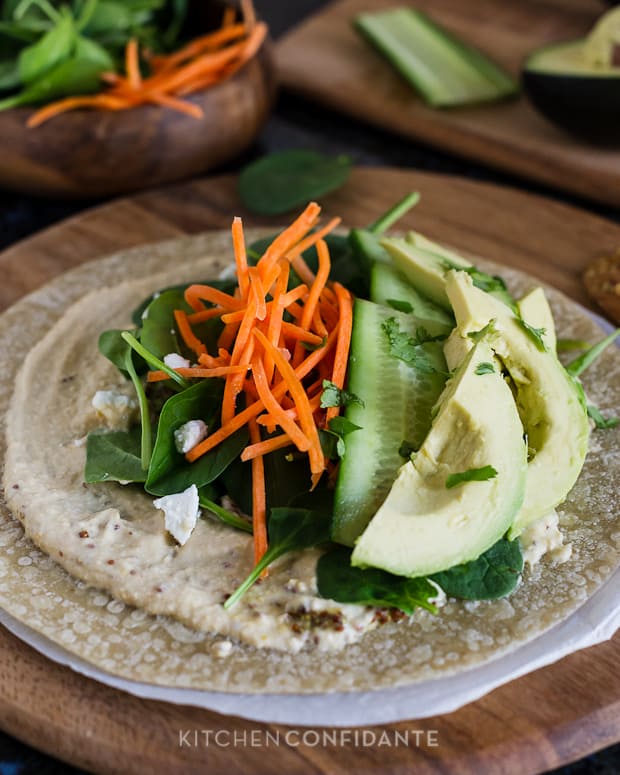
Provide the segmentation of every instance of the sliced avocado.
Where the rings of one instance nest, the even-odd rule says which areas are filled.
[[[554,350],[542,350],[508,307],[474,286],[470,277],[464,273],[454,271],[449,273],[447,281],[447,292],[452,304],[464,347],[471,346],[472,341],[468,334],[482,329],[493,321],[490,337],[491,345],[511,377],[515,392],[518,410],[528,439],[531,457],[528,464],[527,486],[523,505],[510,532],[510,538],[515,537],[528,525],[545,514],[549,513],[564,500],[579,475],[587,452],[589,425],[581,386],[569,376],[557,358]]]
[[[358,540],[352,556],[352,565],[378,567],[399,575],[414,577],[434,573],[477,558],[497,541],[509,528],[521,506],[524,497],[527,459],[522,426],[511,391],[502,376],[498,363],[492,372],[481,375],[477,372],[481,363],[493,362],[495,357],[488,343],[481,339],[446,386],[438,404],[438,410],[430,431],[420,450],[402,467],[387,497]],[[449,476],[491,466],[496,474],[482,481],[467,481],[449,488]]]
[[[536,287],[517,302],[517,307],[522,318],[531,326],[542,331],[541,335],[545,344],[550,351],[555,352],[557,344],[554,319],[548,302],[543,289],[540,287]]]
[[[370,295],[372,302],[413,314],[420,320],[420,325],[424,326],[432,336],[448,335],[454,327],[454,318],[446,311],[421,295],[396,268],[386,263],[376,262],[371,271]]]
[[[493,277],[477,269],[466,259],[454,251],[430,240],[417,232],[409,232],[406,238],[385,238],[380,242],[392,259],[395,265],[419,292],[447,311],[451,311],[451,306],[445,290],[446,275],[452,269],[462,269],[472,275],[475,284],[497,297],[511,307],[514,302],[501,278]]]

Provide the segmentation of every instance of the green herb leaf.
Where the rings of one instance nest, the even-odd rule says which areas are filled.
[[[523,569],[523,557],[519,540],[509,541],[501,538],[497,543],[475,560],[454,567],[448,570],[434,574],[430,578],[438,584],[448,596],[471,600],[494,599],[506,596],[516,587]]]
[[[614,417],[605,418],[597,407],[593,405],[587,405],[587,411],[588,415],[594,422],[597,429],[608,429],[613,428],[620,424],[620,418]]]
[[[209,512],[222,522],[230,526],[251,534],[253,533],[252,523],[247,520],[215,503],[209,495],[213,496],[210,484],[199,489],[199,503],[201,508]]]
[[[473,468],[460,473],[450,474],[446,479],[445,485],[446,489],[450,489],[466,482],[475,481],[486,481],[495,478],[498,472],[494,467],[489,465],[478,468]]]
[[[320,404],[321,408],[338,407],[347,406],[354,403],[364,408],[365,404],[357,395],[340,388],[332,382],[325,379],[322,383],[323,391],[321,397]]]
[[[330,420],[328,429],[320,429],[319,435],[323,452],[328,459],[334,459],[341,458],[345,455],[346,447],[344,437],[349,434],[362,428],[344,417],[338,416]]]
[[[537,349],[543,352],[547,350],[543,337],[546,333],[546,328],[536,328],[527,323],[522,317],[518,317],[517,322],[524,330],[535,344]]]
[[[19,55],[18,67],[21,83],[27,86],[32,83],[63,61],[70,57],[76,40],[76,32],[72,15],[64,10],[59,21],[35,43],[23,49]]]
[[[299,508],[272,508],[268,524],[269,548],[263,557],[257,564],[246,579],[224,603],[224,608],[228,609],[236,603],[258,579],[263,570],[280,557],[289,552],[307,549],[328,542],[330,537],[331,517],[331,510]]]
[[[425,578],[409,578],[398,576],[376,568],[363,569],[351,566],[351,551],[344,547],[338,547],[321,556],[317,564],[317,580],[318,592],[321,597],[344,603],[351,603],[381,607],[397,608],[411,615],[418,606],[435,613],[437,609],[430,601],[437,596],[437,589]]]
[[[241,171],[238,182],[238,191],[245,206],[253,212],[264,215],[276,215],[288,212],[328,193],[342,186],[348,178],[352,163],[350,158],[343,155],[333,158],[311,150],[288,150],[268,155],[252,163]]]
[[[475,374],[478,375],[485,375],[495,373],[495,369],[492,363],[488,362],[482,362],[476,367]]]
[[[130,333],[126,331],[121,333],[121,337],[130,347],[147,362],[152,369],[164,371],[173,380],[184,390],[188,388],[190,383],[177,373],[177,372],[151,353]]]
[[[138,375],[133,360],[133,353],[131,347],[127,346],[125,361],[125,369],[133,383],[139,404],[141,428],[141,464],[144,471],[148,470],[151,458],[152,450],[152,433],[149,406],[144,387],[142,381]],[[123,332],[122,336],[128,332]]]
[[[587,351],[567,365],[566,369],[572,376],[577,377],[590,366],[602,353],[607,347],[614,343],[617,337],[620,336],[620,327],[587,350]]]
[[[496,333],[495,322],[495,318],[488,323],[488,324],[478,331],[474,332],[470,332],[466,335],[475,343],[477,343],[487,336]]]
[[[107,433],[90,433],[87,438],[84,481],[90,483],[110,481],[137,482],[143,483],[146,479],[146,471],[142,468],[141,457],[141,429],[137,427],[126,432],[118,431]]]
[[[424,338],[420,339],[420,335],[424,336],[427,332],[421,327],[417,330],[415,338],[401,331],[398,321],[394,318],[389,318],[382,323],[382,329],[388,338],[390,346],[390,352],[392,356],[401,360],[410,366],[415,368],[424,373],[432,373],[437,371],[428,354],[423,348],[423,344],[429,340]]]
[[[180,492],[192,484],[200,488],[213,481],[238,457],[248,441],[247,429],[241,429],[229,437],[215,448],[191,463],[176,450],[173,432],[192,419],[202,419],[208,427],[210,434],[218,428],[223,390],[223,381],[219,379],[205,379],[168,399],[161,412],[158,425],[157,435],[145,488],[149,493],[160,496]]]
[[[397,223],[410,210],[417,205],[421,197],[419,193],[415,191],[408,194],[368,227],[367,231],[377,236],[380,236]]]
[[[575,339],[559,338],[557,341],[556,346],[557,352],[564,352],[576,350],[585,350],[590,348],[590,343],[584,340]]]

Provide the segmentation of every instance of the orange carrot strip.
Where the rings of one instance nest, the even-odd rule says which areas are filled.
[[[239,328],[239,323],[235,322],[226,325],[218,340],[218,348],[227,351],[231,349],[236,335]]]
[[[298,342],[305,342],[314,345],[321,345],[323,342],[323,338],[299,326],[284,321],[282,324],[282,329],[286,336],[294,339]]]
[[[40,109],[31,115],[27,122],[28,128],[34,128],[55,117],[65,112],[80,108],[102,108],[113,111],[125,109],[130,106],[125,99],[104,94],[99,94],[95,95],[90,95],[65,98],[51,103]]]
[[[308,438],[296,424],[287,415],[282,409],[269,387],[263,366],[260,358],[255,358],[252,363],[252,372],[256,388],[259,396],[270,415],[275,419],[277,423],[290,438],[292,443],[302,452],[308,451],[310,447],[310,442]]]
[[[259,329],[255,329],[254,334],[266,350],[271,352],[277,369],[280,372],[299,413],[299,421],[303,432],[310,443],[308,453],[312,477],[313,487],[316,485],[325,468],[325,462],[320,443],[318,432],[308,398],[299,378],[292,367],[286,360],[278,349],[274,347]],[[256,381],[256,374],[253,375]],[[284,430],[289,431],[283,426]]]
[[[250,337],[246,347],[240,357],[240,362],[245,367],[244,371],[228,378],[225,385],[223,401],[229,403],[223,404],[222,413],[222,423],[231,419],[236,408],[236,401],[237,397],[243,390],[247,370],[250,366],[255,344],[253,337]],[[232,369],[236,367],[228,367]]]
[[[250,293],[254,296],[255,304],[255,317],[259,320],[264,320],[267,314],[265,298],[266,292],[259,270],[255,267],[249,267],[248,272],[250,280]]]
[[[262,276],[284,255],[297,244],[313,226],[319,216],[321,209],[318,204],[311,202],[292,224],[278,235],[267,249],[257,264]]]
[[[252,459],[251,463],[252,469],[253,537],[254,549],[254,558],[255,564],[259,561],[267,550],[268,545],[266,515],[266,496],[264,466],[262,455]],[[249,423],[250,439],[254,445],[261,442],[260,431],[254,419],[251,419]]]
[[[290,266],[288,262],[284,261],[280,261],[277,266],[281,269],[277,280],[270,311],[270,315],[267,330],[267,337],[274,346],[278,346],[283,322],[283,315],[285,308],[283,300],[288,286],[290,271]],[[272,357],[267,353],[265,356],[265,371],[268,383],[272,383],[274,368],[275,368]]]
[[[241,460],[245,462],[259,456],[263,456],[277,450],[291,445],[292,443],[288,435],[284,433],[275,437],[249,445],[245,448],[241,454]]]
[[[284,295],[282,301],[285,308],[289,307],[295,302],[301,299],[307,295],[309,291],[309,287],[304,284],[300,284]]]
[[[317,333],[321,339],[327,336],[328,331],[323,320],[321,316],[321,309],[320,305],[317,305],[313,313],[312,320],[312,325],[314,329]]]
[[[228,310],[239,310],[245,307],[244,302],[210,286],[199,284],[193,284],[186,289],[184,295],[186,302],[197,312],[205,308],[201,303],[202,300],[210,302]]]
[[[224,440],[248,423],[250,419],[257,417],[265,408],[262,400],[257,400],[232,418],[230,422],[222,426],[186,454],[186,459],[192,462],[220,444]],[[297,378],[301,380],[311,373],[332,350],[337,340],[338,327],[329,334],[326,346],[311,353],[299,366],[294,372]],[[283,381],[274,388],[272,392],[276,400],[281,400],[287,390],[287,384]]]
[[[188,60],[196,57],[205,51],[212,50],[245,36],[247,31],[245,24],[239,23],[228,26],[194,39],[184,47],[171,54],[150,57],[149,61],[155,74],[169,71]],[[234,21],[235,11],[231,6],[226,9],[232,11]]]
[[[194,334],[188,321],[187,314],[182,310],[175,310],[174,315],[178,331],[187,347],[194,351],[199,356],[206,352],[206,347]]]
[[[237,272],[238,283],[242,298],[246,300],[249,289],[249,279],[247,258],[242,221],[238,216],[233,219],[232,230],[233,245]],[[228,6],[227,10],[232,10],[234,14],[234,9]]]
[[[338,300],[340,312],[340,321],[331,380],[336,386],[342,389],[345,382],[351,338],[353,307],[351,293],[339,283],[334,283],[334,289]],[[326,413],[326,424],[339,413],[339,407],[329,407]]]
[[[228,376],[232,374],[245,374],[248,366],[240,365],[238,366],[229,366],[208,368],[188,367],[182,367],[173,370],[181,376],[191,378],[202,378],[221,377]],[[147,378],[147,382],[158,382],[170,379],[169,375],[163,371],[148,371]]]
[[[227,6],[224,11],[222,22],[222,29],[226,29],[233,25],[236,18],[236,9],[231,6]]]
[[[222,315],[224,310],[220,307],[215,307],[213,308],[203,309],[197,312],[192,313],[187,315],[189,324],[197,324]]]
[[[198,358],[198,363],[207,368],[218,368],[224,365],[230,365],[226,362],[225,364],[222,359],[218,357],[214,357],[207,353],[202,353]]]
[[[148,102],[175,110],[185,114],[196,119],[200,119],[204,117],[204,112],[201,107],[192,103],[161,93],[152,93],[147,98]]]
[[[125,59],[125,68],[129,85],[132,90],[139,91],[142,84],[142,78],[140,70],[139,60],[138,43],[137,39],[133,38],[128,41],[126,46]]]
[[[307,330],[309,329],[315,309],[318,304],[320,296],[328,279],[331,266],[329,251],[327,245],[324,240],[319,240],[316,245],[319,263],[317,273],[304,306],[302,317],[300,323],[301,328]],[[303,357],[303,349],[300,342],[297,342],[293,356],[293,364],[297,366]]]
[[[248,28],[251,29],[255,26],[256,22],[256,15],[254,7],[252,0],[241,0],[241,6],[242,16],[245,23]]]

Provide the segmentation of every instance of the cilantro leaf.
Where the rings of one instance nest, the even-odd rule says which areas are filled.
[[[424,342],[429,340],[423,338],[429,334],[421,327],[417,330],[415,339],[401,330],[397,320],[393,318],[389,318],[382,323],[382,328],[388,339],[392,356],[401,360],[408,365],[424,373],[432,373],[437,371],[435,367],[431,362],[427,353],[423,348]]]
[[[537,349],[543,352],[547,351],[547,347],[542,337],[546,334],[546,328],[536,328],[527,323],[522,317],[518,317],[517,322],[535,344]]]
[[[413,313],[414,310],[412,305],[408,302],[394,299],[387,299],[387,304],[392,308],[398,311],[405,313]]]
[[[495,369],[492,363],[488,362],[481,362],[477,367],[475,371],[475,375],[484,375],[488,374],[495,373]]]
[[[330,459],[342,458],[346,451],[344,437],[349,434],[362,428],[344,417],[338,416],[331,419],[328,428],[320,430],[319,434],[321,445],[324,455]]]
[[[495,478],[498,472],[494,467],[488,465],[480,468],[474,468],[461,472],[449,475],[446,479],[445,485],[447,490],[469,481],[486,481]]]
[[[323,390],[320,401],[321,408],[338,407],[345,407],[353,403],[355,403],[364,408],[364,401],[355,394],[340,388],[329,380],[325,379],[322,383]]]
[[[490,335],[496,333],[495,320],[496,319],[492,319],[488,324],[478,331],[473,331],[468,333],[467,335],[475,344],[482,340],[485,336]]]
[[[318,593],[322,597],[345,603],[383,607],[397,608],[411,615],[418,606],[435,613],[437,609],[430,601],[437,597],[437,588],[425,578],[410,578],[398,576],[376,568],[363,569],[351,566],[351,550],[344,547],[338,547],[321,556],[317,564],[317,579]]]
[[[620,424],[620,418],[614,417],[605,418],[597,407],[593,405],[587,405],[587,411],[588,415],[594,422],[597,429],[609,429],[615,427]]]

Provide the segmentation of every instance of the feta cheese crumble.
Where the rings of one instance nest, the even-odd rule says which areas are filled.
[[[176,449],[179,453],[184,454],[188,452],[208,436],[208,426],[201,420],[190,420],[174,431],[174,441]]]
[[[158,509],[163,510],[165,515],[165,528],[182,546],[186,543],[194,529],[198,518],[200,514],[198,490],[194,483],[183,492],[164,496],[153,501],[153,505]]]
[[[136,414],[138,407],[138,403],[136,398],[111,390],[98,390],[93,397],[91,403],[92,406],[111,428],[124,429],[128,427]]]
[[[164,356],[163,361],[166,365],[173,369],[182,368],[189,368],[191,364],[189,360],[183,357],[177,353],[170,353]]]
[[[527,527],[520,536],[523,550],[524,561],[533,566],[539,562],[542,557],[548,554],[552,562],[557,563],[567,562],[572,553],[572,544],[564,544],[562,534],[559,528],[559,517],[555,510]]]

